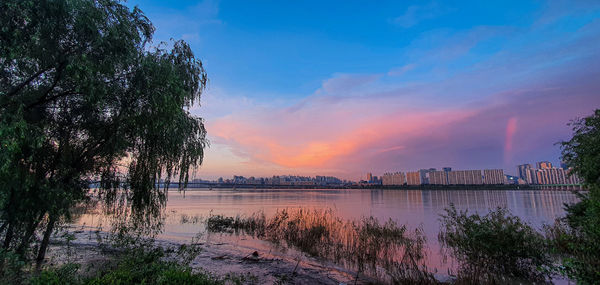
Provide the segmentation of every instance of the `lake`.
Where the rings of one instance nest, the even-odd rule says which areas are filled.
[[[568,191],[514,190],[388,190],[366,189],[307,189],[303,190],[293,189],[194,189],[183,192],[170,191],[167,204],[167,216],[164,229],[159,238],[176,241],[188,242],[199,233],[205,231],[203,222],[191,222],[194,218],[201,219],[210,215],[241,216],[263,211],[268,218],[278,210],[300,208],[333,209],[337,215],[345,219],[357,220],[363,217],[373,216],[382,221],[390,219],[411,229],[421,227],[426,237],[429,250],[427,263],[429,268],[436,268],[441,272],[446,271],[453,264],[443,263],[437,238],[440,227],[440,214],[453,203],[457,209],[473,212],[485,213],[492,209],[503,207],[538,229],[564,214],[564,204],[577,202],[577,196]],[[241,242],[247,247],[265,250],[265,243],[252,239],[235,239],[219,236],[229,242]],[[90,226],[99,222],[98,216],[84,215],[79,222]]]

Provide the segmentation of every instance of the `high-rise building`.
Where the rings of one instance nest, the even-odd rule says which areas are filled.
[[[542,168],[540,169],[529,169],[526,173],[526,182],[529,184],[539,184],[543,185],[560,184],[579,184],[580,182],[579,178],[575,175],[571,175],[571,170],[569,169],[566,170],[561,168]],[[543,167],[547,167],[547,165],[540,165]]]
[[[547,161],[539,161],[541,162],[537,162],[536,167],[537,165],[537,169],[551,169],[552,167],[552,166],[551,162]]]
[[[371,174],[370,172],[366,174],[366,180],[367,182],[371,182],[373,181],[373,177],[372,172]]]
[[[430,170],[428,169],[421,169],[417,172],[419,172],[420,178],[420,183],[423,184],[429,184],[428,174]]]
[[[447,185],[449,182],[449,180],[448,173],[453,170],[452,169],[451,167],[444,167],[443,170],[445,173],[446,181]]]
[[[524,179],[522,180],[528,181],[527,176],[531,174],[529,174],[529,169],[533,169],[532,168],[531,164],[523,164],[518,166],[517,165],[519,178]]]
[[[505,175],[504,177],[503,169],[485,169],[484,171],[483,169],[483,174],[484,178],[483,183],[493,185],[504,184],[505,180]]]
[[[483,184],[482,174],[481,170],[459,170],[457,171],[452,171],[448,172],[448,183],[452,185],[478,185]]]
[[[429,172],[429,184],[440,185],[448,185],[447,172],[445,171],[431,171],[433,172]]]
[[[385,173],[382,177],[382,184],[385,185],[402,185],[406,184],[406,177],[404,173],[402,172],[398,172],[394,173]]]
[[[416,171],[414,172],[407,172],[406,175],[407,185],[420,185],[421,183],[420,172]]]

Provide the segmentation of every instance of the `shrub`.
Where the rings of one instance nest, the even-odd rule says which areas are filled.
[[[578,203],[566,207],[567,213],[565,218],[559,219],[552,227],[546,227],[546,233],[551,244],[553,252],[560,256],[563,265],[559,267],[559,271],[568,278],[575,280],[581,284],[596,284],[600,278],[600,199],[592,196],[596,194],[592,192],[590,196],[582,196],[582,200]],[[592,191],[599,191],[599,189],[595,189]]]
[[[51,285],[74,284],[78,284],[82,282],[78,277],[77,271],[79,270],[80,265],[78,264],[69,263],[57,268],[44,270],[38,275],[31,278],[29,282],[32,285]]]
[[[23,269],[26,265],[26,261],[23,261],[21,256],[16,254],[13,252],[2,249],[0,249],[0,284],[17,284],[22,281]]]
[[[457,282],[474,283],[504,283],[512,281],[544,282],[551,274],[552,262],[544,236],[525,223],[520,218],[508,214],[506,209],[498,209],[483,216],[476,214],[469,215],[466,211],[458,211],[452,205],[442,217],[442,228],[438,238],[444,250],[459,262]]]
[[[68,264],[58,268],[49,268],[30,278],[28,283],[32,285],[77,284],[97,285],[112,284],[176,284],[203,285],[222,284],[223,281],[204,273],[194,273],[189,266],[174,262],[165,260],[165,255],[162,249],[158,248],[137,247],[139,248],[127,250],[125,254],[116,260],[116,262],[99,269],[95,275],[90,277],[81,277],[82,273],[78,264]]]

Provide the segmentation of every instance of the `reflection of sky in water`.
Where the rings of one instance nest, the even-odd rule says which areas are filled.
[[[485,213],[490,209],[505,207],[512,213],[539,229],[544,224],[552,223],[554,219],[564,214],[563,204],[578,201],[574,194],[564,191],[530,191],[470,190],[354,190],[350,189],[336,190],[284,190],[270,189],[206,190],[187,190],[185,194],[174,191],[170,191],[167,206],[168,217],[162,237],[168,239],[189,240],[204,228],[201,223],[181,223],[181,215],[207,217],[209,213],[229,216],[246,215],[261,211],[269,216],[279,209],[304,207],[309,208],[333,208],[339,216],[348,219],[359,219],[365,216],[374,216],[383,222],[391,218],[399,224],[406,224],[410,230],[422,226],[431,250],[428,265],[443,270],[447,267],[440,263],[439,248],[437,237],[440,228],[439,215],[452,203],[458,209],[481,213]],[[94,225],[101,218],[97,216],[85,215],[79,222]]]

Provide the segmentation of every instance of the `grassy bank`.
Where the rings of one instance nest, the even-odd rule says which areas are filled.
[[[0,276],[0,284],[30,284],[34,285],[51,284],[95,285],[100,284],[203,284],[207,285],[222,284],[239,284],[252,283],[254,276],[239,274],[228,274],[224,276],[218,276],[200,269],[193,268],[189,265],[191,260],[195,259],[200,251],[196,246],[184,245],[174,250],[156,245],[150,240],[142,241],[138,239],[123,242],[128,245],[110,249],[110,253],[104,256],[103,260],[96,260],[92,263],[80,262],[68,262],[63,264],[38,267],[19,259],[13,254],[6,252],[0,252],[0,259],[3,265]]]

